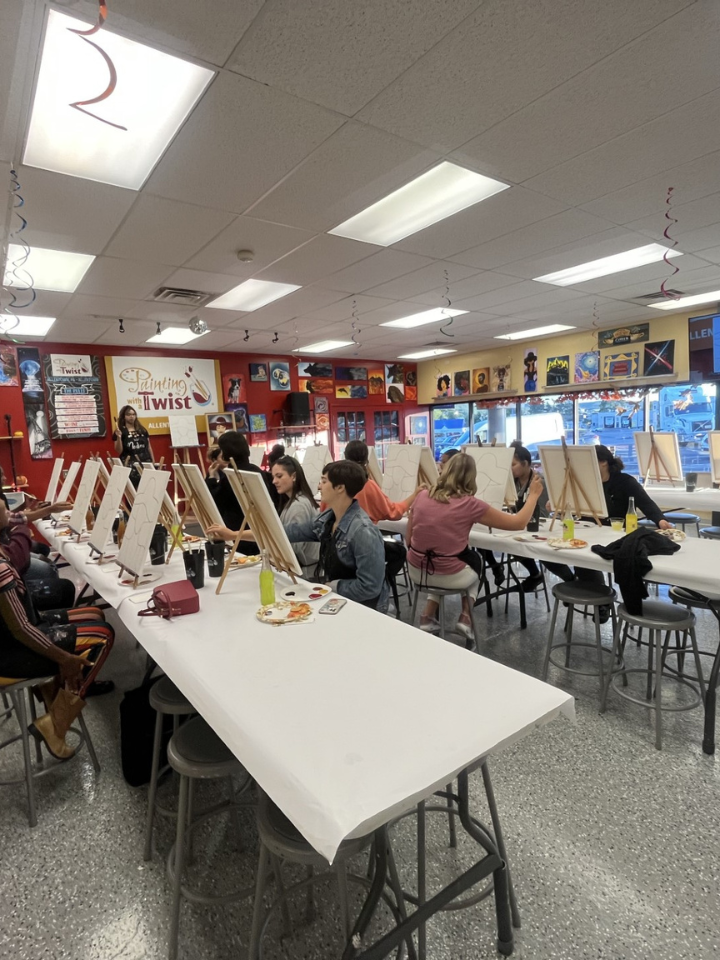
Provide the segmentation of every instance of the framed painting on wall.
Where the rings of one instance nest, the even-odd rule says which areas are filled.
[[[206,416],[206,430],[208,442],[217,440],[219,436],[228,431],[236,430],[235,411],[226,411],[208,414]]]
[[[603,378],[607,380],[620,379],[629,379],[638,377],[639,359],[639,351],[630,352],[605,355],[603,363]]]

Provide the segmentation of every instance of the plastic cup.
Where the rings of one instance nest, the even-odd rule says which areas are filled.
[[[618,532],[624,532],[624,518],[610,518],[610,525],[613,531]]]

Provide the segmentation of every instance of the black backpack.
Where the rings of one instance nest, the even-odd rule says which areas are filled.
[[[126,692],[120,704],[120,731],[121,759],[123,776],[129,785],[135,787],[149,783],[151,775],[153,744],[156,716],[155,710],[150,706],[149,697],[151,688],[160,678],[151,679],[147,675],[142,684],[137,688]],[[167,748],[173,729],[172,716],[167,715],[163,717],[163,727],[161,744],[160,769],[167,763]]]

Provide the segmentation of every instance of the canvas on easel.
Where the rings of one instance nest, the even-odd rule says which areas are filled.
[[[512,474],[512,463],[515,450],[511,448],[486,446],[481,447],[468,445],[465,449],[465,453],[475,461],[477,470],[476,482],[477,486],[476,498],[482,500],[500,511],[506,503],[515,503],[517,497]]]
[[[651,429],[647,432],[637,431],[634,435],[640,474],[646,484],[649,480],[658,484],[668,481],[674,486],[676,482],[683,482],[683,474],[677,435],[672,432],[656,432]]]
[[[181,520],[182,525],[191,510],[201,527],[205,536],[207,536],[207,529],[213,525],[225,525],[222,517],[208,488],[202,473],[196,464],[174,463],[172,468],[185,496],[185,507]]]
[[[54,463],[50,479],[44,499],[49,503],[54,503],[64,463],[64,458],[57,458]]]
[[[81,461],[71,462],[65,478],[62,484],[57,498],[59,502],[64,502],[72,499],[71,492],[76,478],[81,466]]]
[[[168,471],[146,470],[142,472],[132,511],[126,529],[122,544],[115,560],[120,569],[119,578],[126,572],[134,578],[133,586],[137,586],[139,578],[143,575],[151,541],[157,524],[170,475]]]
[[[368,446],[368,471],[369,475],[379,487],[382,487],[383,477],[376,451],[375,446]]]
[[[195,415],[168,415],[168,421],[170,432],[170,445],[174,448],[188,448],[200,446]]]
[[[708,433],[711,474],[711,480],[713,484],[720,484],[720,431],[709,431]]]
[[[277,571],[287,573],[295,583],[297,576],[303,577],[303,572],[274,505],[261,474],[256,472],[238,471],[233,462],[231,466],[224,471],[243,511],[245,518],[238,532],[225,565],[224,571],[216,589],[216,595],[220,592],[244,530],[249,528],[261,551]]]
[[[563,437],[561,446],[550,446],[540,445],[538,449],[551,505],[554,511],[554,516],[550,526],[551,531],[557,518],[563,519],[567,516],[592,516],[599,526],[601,519],[607,517],[607,510],[597,457],[594,446],[576,445],[567,445]]]
[[[86,518],[95,490],[100,465],[98,461],[90,459],[85,464],[82,477],[79,484],[70,518],[67,524],[72,533],[76,535],[79,541],[85,527]]]
[[[328,445],[314,445],[306,448],[302,462],[302,468],[311,491],[315,493],[318,489],[324,466],[331,461]]]
[[[98,554],[98,563],[103,563],[106,555],[113,524],[119,510],[131,472],[131,468],[119,465],[115,465],[112,470],[103,496],[89,541],[89,546],[92,554]]]
[[[420,456],[418,474],[418,481],[431,487],[436,483],[439,477],[439,471],[432,452],[429,446],[420,446]]]
[[[249,455],[250,462],[256,466],[261,467],[265,456],[266,450],[265,446],[250,446]]]
[[[164,494],[159,517],[159,521],[165,528],[171,540],[171,548],[166,558],[166,564],[170,561],[175,547],[179,547],[183,553],[185,549],[183,544],[181,519],[176,507],[166,489]],[[155,470],[154,464],[148,463],[143,464],[139,464],[141,470]]]
[[[421,453],[423,447],[416,445],[409,445],[396,443],[387,445],[386,451],[385,468],[382,485],[383,491],[392,502],[401,502],[409,498],[418,486]]]

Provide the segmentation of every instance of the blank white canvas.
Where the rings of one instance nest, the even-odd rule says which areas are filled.
[[[650,478],[664,480],[683,481],[683,475],[677,435],[671,432],[647,432],[639,431],[634,434],[640,475],[643,479],[650,469]],[[658,456],[651,461],[651,454],[654,443]],[[655,459],[659,462],[656,468]]]
[[[77,461],[70,464],[64,481],[58,494],[57,501],[62,502],[67,501],[70,495],[72,488],[74,482],[81,465],[80,461]]]
[[[54,463],[52,473],[44,499],[51,503],[55,502],[58,485],[64,464],[64,458],[57,458]]]
[[[418,474],[422,449],[420,445],[391,444],[386,447],[385,469],[383,479],[382,488],[390,500],[397,503],[406,500],[414,491],[418,484]]]
[[[98,460],[89,459],[86,463],[78,489],[70,519],[68,525],[74,534],[78,534],[82,532],[87,514],[97,481],[100,465]]]
[[[515,489],[511,471],[514,449],[502,447],[489,447],[467,446],[465,453],[475,461],[477,469],[477,488],[476,498],[486,502],[491,506],[501,510],[506,501],[514,503],[516,499]]]
[[[172,464],[176,477],[187,499],[193,498],[194,502],[199,502],[204,509],[204,514],[210,518],[213,524],[225,525],[207,485],[201,471],[197,464]],[[206,534],[204,527],[202,531]]]
[[[368,471],[370,476],[378,486],[382,487],[383,475],[377,455],[376,450],[374,446],[368,446]]]
[[[328,445],[314,445],[306,448],[302,463],[303,470],[310,488],[314,494],[318,488],[323,468],[331,460]]]
[[[168,415],[168,420],[170,432],[170,445],[173,447],[192,447],[200,445],[197,428],[196,418],[192,415]]]
[[[424,445],[420,447],[421,452],[419,461],[420,471],[423,480],[432,484],[436,483],[439,477],[439,470],[434,458],[433,453],[430,447]]]
[[[711,478],[713,483],[720,483],[720,431],[708,431],[710,463],[711,465]]]
[[[549,497],[553,509],[561,510],[565,505],[572,513],[590,516],[594,514],[601,518],[607,517],[607,510],[599,468],[594,446],[580,445],[567,445],[566,450],[577,482],[578,500],[574,501],[572,487],[568,481],[564,505],[562,501],[562,493],[566,470],[564,454],[561,446],[540,446],[538,447]],[[585,493],[585,498],[580,492],[581,485]]]
[[[99,508],[98,513],[89,541],[91,548],[102,555],[110,539],[113,522],[116,518],[131,471],[130,467],[114,466]]]
[[[259,467],[261,467],[265,455],[266,449],[264,446],[251,446],[250,449],[250,457],[249,455],[250,462]]]
[[[138,576],[142,575],[163,499],[170,476],[168,471],[147,470],[142,473],[135,499],[121,547],[115,562],[133,575]]]

